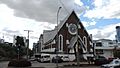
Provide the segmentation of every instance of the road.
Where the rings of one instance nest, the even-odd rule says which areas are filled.
[[[0,64],[0,68],[7,68],[8,66],[9,61],[1,61]]]
[[[32,62],[32,67],[39,67],[52,68],[56,68],[56,64],[54,63],[40,63],[36,61]],[[68,65],[75,64],[75,62],[71,62],[67,63],[69,62],[65,62],[63,63],[58,63],[59,68],[101,68],[98,66],[84,66],[80,67],[72,66],[74,67],[68,66],[70,67],[64,67],[64,65]]]
[[[40,63],[36,61],[32,61],[31,64],[32,62],[32,66],[30,67],[27,68],[56,68],[56,64],[54,63]],[[65,65],[69,65],[75,63],[73,62],[69,62],[71,63],[65,62],[67,63],[60,63],[58,64],[59,68],[101,68],[98,66],[85,66],[79,67],[73,66],[71,67],[72,66],[66,67],[63,66]],[[12,67],[8,67],[8,65],[9,61],[3,61],[5,62],[0,62],[0,68],[10,68]],[[23,68],[23,67],[22,66],[22,68]]]

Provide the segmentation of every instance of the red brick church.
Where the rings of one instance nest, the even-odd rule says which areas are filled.
[[[79,19],[74,11],[73,10],[69,16],[67,16],[63,21],[62,20],[58,26],[56,26],[54,30],[45,30],[44,29],[43,34],[40,35],[39,43],[40,43],[41,48],[41,52],[53,52],[53,54],[56,50],[60,53],[75,53],[77,48],[78,48],[79,53],[89,54],[93,53],[93,48],[92,41],[90,36],[81,22],[80,19]]]

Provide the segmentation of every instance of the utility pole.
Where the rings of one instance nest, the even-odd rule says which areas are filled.
[[[26,54],[27,61],[29,59],[28,54],[29,56],[29,33],[34,31],[29,30],[25,30],[23,31],[27,31],[28,35],[27,44],[27,56]]]

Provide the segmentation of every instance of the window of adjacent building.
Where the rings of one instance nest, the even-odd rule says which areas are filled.
[[[103,54],[103,50],[99,49],[97,49],[96,52],[96,54]]]
[[[62,51],[63,49],[63,36],[61,35],[59,35],[59,50]]]
[[[96,45],[96,46],[101,47],[102,45],[102,43],[101,42],[97,42]]]
[[[113,44],[113,42],[109,42],[109,44]]]

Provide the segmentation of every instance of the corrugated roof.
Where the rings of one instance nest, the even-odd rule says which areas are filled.
[[[52,39],[53,39],[53,38],[57,32],[57,30],[52,30],[50,31],[43,31],[43,42],[45,43]]]

